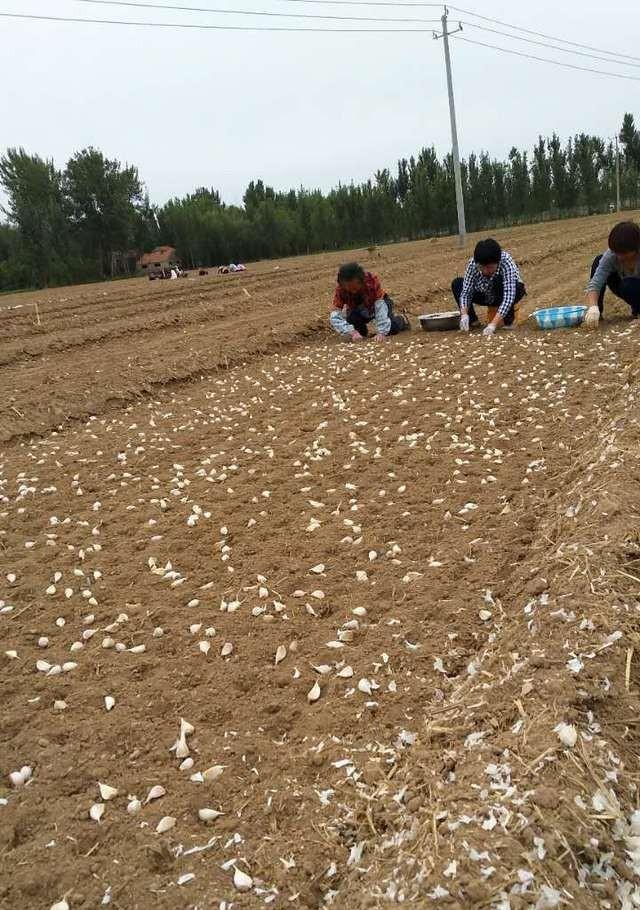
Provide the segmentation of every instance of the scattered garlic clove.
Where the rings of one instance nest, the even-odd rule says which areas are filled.
[[[286,658],[287,654],[287,647],[284,645],[280,645],[277,649],[275,657],[275,664],[276,666],[280,663]]]
[[[569,748],[573,748],[576,744],[578,736],[576,726],[562,722],[561,721],[554,729],[563,745]]]
[[[492,613],[489,611],[484,609],[479,611],[479,617],[483,622],[487,622],[488,621],[492,618]]]
[[[99,782],[98,786],[101,798],[106,802],[118,795],[118,790],[110,785],[104,784]]]
[[[238,891],[245,892],[249,891],[253,886],[253,879],[241,870],[234,866],[234,871],[233,882],[234,886]]]
[[[9,651],[5,651],[5,656],[10,659],[13,660],[18,659],[18,652],[14,650],[7,650]]]
[[[112,710],[115,705],[115,699],[111,696],[105,696],[104,701],[105,707],[108,712]]]
[[[323,564],[319,564],[315,566],[314,566],[310,569],[310,573],[317,574],[319,575],[324,573],[325,571],[325,565]]]
[[[370,695],[372,694],[372,689],[369,679],[363,678],[359,680],[357,687],[359,691],[365,694]]]
[[[152,801],[160,798],[164,796],[166,792],[165,788],[160,785],[154,785],[149,792],[145,801],[145,805]]]
[[[64,662],[61,668],[63,673],[70,672],[77,668],[78,664],[75,662]]]
[[[38,660],[36,663],[36,667],[38,671],[48,673],[51,669],[51,664],[46,661],[42,660]]]
[[[198,815],[201,820],[206,823],[212,822],[223,815],[223,813],[213,809],[209,808],[203,808],[198,811]]]
[[[49,639],[48,638],[43,636],[38,639],[38,647],[43,648],[44,648],[48,647],[49,643]]]
[[[130,653],[135,654],[140,654],[145,652],[147,647],[143,644],[141,644],[128,649]]]
[[[180,759],[186,758],[190,753],[190,751],[185,736],[180,736],[176,743],[175,747],[176,757]]]
[[[222,657],[226,657],[231,655],[233,651],[234,647],[231,642],[226,642],[223,646],[220,653]]]
[[[184,771],[190,770],[194,765],[194,760],[190,757],[186,757],[179,766],[179,770]]]
[[[352,610],[353,614],[359,617],[363,617],[367,615],[367,611],[366,608],[362,607],[357,607]]]
[[[341,678],[349,678],[353,677],[354,673],[352,666],[346,666],[340,670],[336,675]]]
[[[222,775],[224,771],[226,766],[216,765],[209,768],[202,773],[203,780],[208,783],[210,783],[218,779]]]
[[[62,900],[55,903],[51,906],[50,910],[70,910],[70,907],[66,899],[62,899]]]
[[[126,810],[128,814],[133,815],[138,813],[142,809],[142,804],[139,799],[135,797],[130,800],[127,806]]]
[[[311,665],[313,670],[314,670],[321,675],[325,675],[329,673],[332,669],[330,665]]]
[[[102,803],[96,803],[91,806],[89,811],[89,815],[92,820],[99,823],[103,816],[105,811],[105,805]]]
[[[14,789],[18,789],[23,786],[25,782],[22,775],[20,771],[14,771],[9,773],[9,779],[11,784]]]
[[[211,645],[209,641],[199,641],[199,651],[205,655],[209,655],[208,654],[211,648]]]
[[[170,830],[174,827],[176,823],[175,817],[165,816],[158,823],[156,829],[156,833],[161,834],[165,833]]]
[[[321,694],[321,688],[317,680],[307,695],[307,699],[310,703],[314,703],[320,698]]]
[[[54,711],[58,711],[59,712],[63,711],[67,709],[67,703],[63,700],[55,700],[53,707]]]
[[[195,731],[195,727],[190,723],[183,718],[180,718],[180,735],[188,736],[193,734]]]

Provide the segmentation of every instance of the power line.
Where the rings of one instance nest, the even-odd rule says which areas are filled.
[[[539,62],[552,64],[560,67],[627,80],[636,81],[640,82],[640,77],[590,68],[528,54],[495,45],[477,41],[456,35],[456,40],[470,44],[495,50],[515,56]]]
[[[319,28],[315,27],[301,28],[297,27],[253,26],[179,23],[171,23],[69,17],[0,12],[0,18],[63,23],[74,23],[173,29],[184,29],[214,31],[285,32],[292,32],[360,34],[432,34],[432,29],[385,29],[381,28],[367,29]]]
[[[523,42],[534,45],[585,58],[593,59],[609,63],[618,63],[618,65],[636,68],[640,68],[640,63],[634,63],[623,61],[616,61],[609,58],[563,47],[512,34],[473,23],[463,20],[461,24],[473,28],[486,32],[508,38],[515,41]]]
[[[424,24],[439,23],[440,19],[359,17],[322,14],[272,12],[273,11],[258,11],[231,9],[223,9],[170,5],[142,2],[134,2],[134,0],[78,0],[81,2],[103,6],[132,7],[136,8],[160,10],[219,14],[225,14],[287,18],[295,18],[333,20],[361,22],[404,23],[420,23]]]
[[[455,6],[450,6],[449,8],[465,15],[469,15],[475,18],[538,37],[564,44],[578,48],[636,61],[640,61],[640,57],[631,55],[627,55],[616,51],[610,51],[600,48],[578,43],[535,31],[529,29],[496,19],[478,14],[474,12]],[[299,0],[289,0],[289,2],[299,2]]]

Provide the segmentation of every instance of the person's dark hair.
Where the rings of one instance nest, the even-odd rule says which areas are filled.
[[[500,244],[492,238],[488,238],[479,242],[475,247],[474,256],[474,261],[480,265],[499,264],[501,259],[502,250]]]
[[[610,233],[608,241],[609,248],[616,254],[623,254],[627,253],[640,252],[640,226],[632,221],[626,221],[616,224]]]
[[[339,284],[344,284],[351,281],[356,280],[364,281],[365,277],[365,270],[356,262],[342,264],[339,270],[337,280]]]

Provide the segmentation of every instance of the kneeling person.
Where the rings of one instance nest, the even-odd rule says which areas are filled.
[[[331,327],[342,336],[355,342],[360,341],[368,336],[368,324],[375,321],[376,341],[384,341],[388,336],[397,334],[410,328],[409,320],[402,314],[395,314],[393,301],[384,291],[377,276],[366,271],[358,263],[349,263],[340,267],[330,318]]]
[[[640,227],[632,221],[618,223],[612,230],[608,239],[608,250],[594,259],[591,269],[591,279],[587,288],[587,303],[589,307],[585,317],[585,325],[596,327],[603,313],[605,292],[607,288],[616,296],[624,301],[630,306],[632,319],[640,317]]]
[[[486,306],[488,310],[488,323],[484,330],[483,335],[492,335],[503,325],[507,327],[513,326],[519,309],[518,304],[527,293],[521,278],[518,267],[510,254],[502,250],[498,242],[493,239],[486,239],[478,243],[475,249],[473,258],[468,263],[464,278],[458,277],[452,283],[452,291],[461,314],[460,327],[461,331],[469,331],[470,326],[478,322],[475,306]]]

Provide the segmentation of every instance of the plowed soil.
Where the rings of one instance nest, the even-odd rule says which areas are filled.
[[[379,344],[343,345],[326,328],[334,272],[345,253],[252,266],[247,274],[160,282],[140,280],[0,298],[0,603],[2,740],[0,746],[0,908],[143,908],[344,908],[415,907],[640,907],[639,691],[640,681],[640,447],[637,324],[611,299],[599,331],[536,332],[529,324],[491,338],[415,332]],[[611,220],[598,218],[520,229],[498,235],[520,262],[529,292],[525,309],[578,301]],[[361,255],[408,314],[450,309],[449,283],[465,264],[453,240],[389,246],[375,262]],[[32,775],[16,788],[8,776],[25,765]]]

